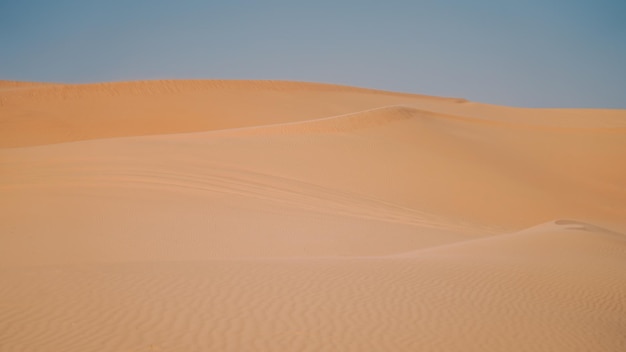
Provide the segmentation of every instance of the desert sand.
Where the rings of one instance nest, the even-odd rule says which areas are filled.
[[[626,351],[626,110],[534,109],[497,106],[453,98],[442,98],[325,84],[273,81],[155,81],[68,85],[0,81],[0,352],[297,351]]]

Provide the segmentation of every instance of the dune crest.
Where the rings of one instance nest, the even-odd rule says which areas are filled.
[[[528,109],[487,105],[454,98],[442,98],[315,83],[271,81],[197,81],[122,82],[74,85],[0,81],[0,351],[349,351],[623,351],[626,341],[626,110]]]

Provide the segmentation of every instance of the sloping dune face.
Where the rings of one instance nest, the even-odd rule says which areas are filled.
[[[625,351],[626,347],[626,111],[609,110],[528,109],[493,106],[457,99],[422,96],[322,84],[266,81],[164,81],[66,85],[0,81],[0,351]]]

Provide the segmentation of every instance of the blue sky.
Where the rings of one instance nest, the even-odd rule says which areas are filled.
[[[80,83],[87,82],[173,78],[277,79],[326,82],[435,95],[461,97],[476,101],[507,105],[537,107],[589,107],[626,108],[626,0],[530,0],[524,1],[494,0],[370,1],[366,0],[174,1],[144,0],[109,1],[69,0],[0,0],[0,79]]]

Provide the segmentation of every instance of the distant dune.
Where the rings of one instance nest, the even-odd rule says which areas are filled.
[[[512,108],[444,98],[316,83],[269,81],[152,81],[71,85],[0,81],[0,352],[143,351],[626,351],[626,110]]]

